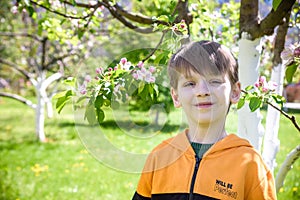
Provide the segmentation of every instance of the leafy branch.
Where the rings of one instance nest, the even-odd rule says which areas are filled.
[[[292,122],[296,129],[300,132],[300,128],[294,116],[289,115],[281,109],[286,101],[284,97],[280,95],[275,93],[275,90],[277,86],[277,83],[271,81],[267,82],[265,77],[261,76],[257,82],[253,85],[251,85],[245,88],[245,90],[242,90],[243,94],[238,103],[237,108],[239,109],[244,106],[245,102],[249,102],[249,107],[251,111],[252,112],[253,112],[259,108],[260,108],[265,104],[269,105],[278,111],[284,116]],[[280,108],[271,103],[275,101],[279,106],[280,104]]]
[[[295,116],[291,115],[290,115],[277,106],[270,102],[269,98],[265,101],[261,101],[258,99],[262,99],[261,97],[257,97],[256,94],[243,90],[242,91],[244,94],[239,103],[240,105],[237,107],[240,108],[242,107],[244,103],[240,103],[240,102],[244,102],[245,100],[250,102],[249,107],[252,112],[253,112],[259,108],[265,103],[268,105],[269,105],[278,111],[285,117],[290,120],[298,131],[300,132],[300,127],[296,120]],[[282,102],[283,103],[282,99],[284,98],[279,95],[276,95],[277,101],[278,102]],[[279,104],[283,105],[281,103]],[[253,97],[248,97],[251,96]],[[274,96],[273,97],[274,99]]]

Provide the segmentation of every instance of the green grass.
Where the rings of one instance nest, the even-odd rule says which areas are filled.
[[[75,127],[72,109],[66,109],[60,115],[56,114],[53,119],[46,119],[45,129],[49,142],[44,144],[37,142],[34,131],[34,111],[15,101],[1,98],[0,104],[0,199],[6,200],[59,199],[65,200],[72,199],[97,199],[101,200],[106,199],[120,200],[131,199],[139,177],[138,173],[128,173],[113,169],[100,162],[96,150],[92,156],[87,150],[80,139],[85,134],[90,137],[89,132],[81,132],[81,127],[85,127],[84,123]],[[176,134],[179,128],[178,117],[182,114],[178,111],[171,114],[169,125],[164,127],[161,131],[156,131],[156,126],[147,125],[147,116],[141,116],[141,113],[136,113],[131,116],[134,120],[139,121],[140,129],[129,129],[131,117],[117,113],[117,117],[121,119],[118,123],[122,125],[124,131],[130,131],[131,134],[146,139],[138,140],[122,133],[115,122],[111,121],[112,115],[108,115],[103,127],[98,130],[104,133],[108,142],[124,151],[139,153],[147,152],[164,139]],[[300,135],[285,118],[281,118],[280,133],[281,147],[277,157],[277,163],[281,164],[289,151],[300,143]],[[278,200],[299,199],[300,195],[300,161],[298,160],[286,178],[285,184],[278,195]],[[230,113],[227,128],[230,132],[234,132],[237,122],[236,113]],[[157,132],[156,138],[146,134],[151,131]],[[97,144],[97,137],[91,139],[100,147],[102,143]],[[296,118],[300,119],[300,114],[296,114]],[[134,161],[128,159],[129,163]]]

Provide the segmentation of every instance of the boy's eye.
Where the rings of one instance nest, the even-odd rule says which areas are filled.
[[[222,84],[224,81],[220,79],[212,79],[208,81],[210,82],[208,83],[215,85]]]
[[[184,87],[190,87],[195,85],[195,83],[191,81],[189,82],[184,83]]]

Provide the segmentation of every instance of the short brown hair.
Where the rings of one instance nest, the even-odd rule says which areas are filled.
[[[204,76],[210,75],[214,75],[227,74],[232,85],[239,80],[238,75],[238,64],[235,58],[232,54],[229,49],[216,42],[208,41],[200,41],[198,42],[192,42],[184,46],[177,51],[171,58],[168,65],[168,74],[170,79],[170,83],[171,87],[177,89],[178,79],[181,73],[188,76],[191,70],[196,72]]]

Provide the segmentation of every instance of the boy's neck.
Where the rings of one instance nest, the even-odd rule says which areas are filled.
[[[188,135],[190,142],[202,143],[203,144],[211,144],[215,143],[220,140],[227,136],[227,132],[225,130],[224,126],[220,127],[221,126],[215,126],[210,124],[209,126],[189,126]]]

